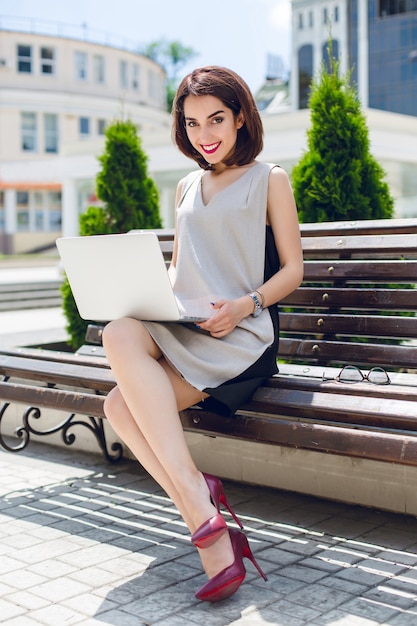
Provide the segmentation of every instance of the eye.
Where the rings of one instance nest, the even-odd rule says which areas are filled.
[[[224,118],[222,117],[217,117],[213,118],[213,123],[216,124],[220,124],[222,123]]]
[[[196,121],[192,120],[190,120],[186,122],[186,127],[192,128],[197,126],[198,125]]]

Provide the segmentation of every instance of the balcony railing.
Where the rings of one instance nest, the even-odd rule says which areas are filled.
[[[31,18],[7,16],[0,15],[0,31],[10,31],[66,38],[104,45],[137,53],[141,53],[145,46],[144,42],[138,42],[116,34],[91,28],[85,22],[80,24],[69,24],[35,18]]]

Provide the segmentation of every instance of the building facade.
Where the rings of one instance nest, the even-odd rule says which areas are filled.
[[[72,170],[64,164],[70,153],[91,152],[91,146],[102,145],[106,125],[115,118],[128,117],[136,123],[140,134],[151,134],[169,128],[170,121],[165,102],[165,72],[160,66],[148,58],[131,51],[79,39],[25,32],[0,30],[0,252],[20,252],[36,249],[55,241],[57,235],[62,232],[63,206],[63,187]],[[78,178],[78,185],[73,194],[81,196],[76,204],[81,208],[94,201],[94,187],[91,183],[91,174],[87,171]]]
[[[292,111],[307,108],[311,80],[319,75],[323,63],[328,62],[328,47],[331,40],[332,55],[339,60],[341,74],[349,72],[358,92],[362,107],[367,114],[372,152],[384,169],[394,198],[396,216],[417,216],[417,141],[415,133],[417,121],[417,0],[292,0],[292,61],[290,86]],[[397,143],[403,134],[402,143]]]
[[[328,54],[328,41],[332,41],[332,55],[340,60],[342,73],[351,72],[352,80],[357,87],[363,107],[407,115],[417,116],[417,0],[292,0],[292,66],[291,97],[293,108],[298,109],[307,108],[310,81],[317,75]]]
[[[162,68],[151,60],[125,47],[63,34],[45,34],[5,28],[0,16],[0,254],[32,252],[53,245],[58,235],[73,236],[78,234],[79,214],[96,201],[95,181],[100,165],[98,159],[104,148],[104,129],[113,119],[130,118],[137,126],[143,148],[148,158],[148,169],[159,190],[161,215],[165,228],[174,226],[175,191],[178,181],[197,165],[178,151],[171,139],[171,117],[165,106],[165,74]],[[307,147],[307,133],[310,123],[306,89],[312,76],[319,72],[322,59],[326,57],[329,19],[332,15],[333,51],[340,56],[343,72],[348,68],[347,49],[357,49],[358,58],[368,58],[368,10],[365,19],[358,14],[375,1],[357,0],[358,16],[357,40],[354,46],[351,27],[353,0],[293,0],[293,64],[289,99],[286,85],[276,79],[269,81],[257,95],[265,132],[264,149],[259,159],[280,164],[289,174]],[[385,170],[398,217],[417,216],[417,116],[364,106],[373,154]],[[364,102],[372,102],[368,64],[358,64],[357,77]],[[415,41],[415,30],[411,34],[406,20],[405,39]],[[402,53],[412,56],[409,45]],[[411,58],[409,68],[417,65]]]

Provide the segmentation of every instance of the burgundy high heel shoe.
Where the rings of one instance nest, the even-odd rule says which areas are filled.
[[[202,524],[192,535],[191,540],[194,545],[199,548],[207,548],[214,544],[227,530],[227,525],[224,519],[220,513],[220,503],[226,507],[239,527],[243,529],[243,526],[233,510],[225,495],[223,486],[219,478],[209,474],[203,473],[205,479],[209,490],[212,501],[218,512],[217,514]]]
[[[237,525],[243,530],[243,524],[242,524],[233,510],[225,495],[224,490],[222,483],[219,478],[209,474],[203,472],[203,475],[207,483],[212,500],[218,512],[220,512],[220,503],[224,505],[228,510],[232,516]]]
[[[192,535],[191,540],[194,545],[199,548],[207,548],[214,544],[227,530],[227,525],[224,519],[220,513],[217,514],[202,524]]]
[[[197,599],[210,602],[216,602],[230,597],[235,593],[242,583],[246,575],[246,570],[243,561],[243,557],[249,558],[265,581],[267,577],[258,564],[255,559],[250,548],[249,543],[245,534],[239,530],[235,529],[229,529],[229,532],[235,559],[233,563],[224,569],[212,578],[199,589],[195,595]]]

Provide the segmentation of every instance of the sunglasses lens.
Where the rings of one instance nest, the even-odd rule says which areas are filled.
[[[338,381],[346,383],[354,383],[362,381],[364,377],[359,369],[355,366],[345,366],[341,371],[338,377]]]
[[[390,381],[389,377],[387,373],[384,369],[377,367],[370,369],[367,377],[370,382],[374,384],[381,385],[388,384]]]

